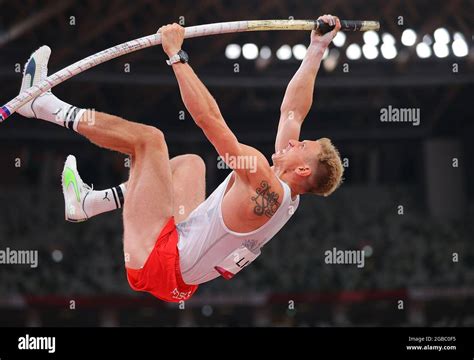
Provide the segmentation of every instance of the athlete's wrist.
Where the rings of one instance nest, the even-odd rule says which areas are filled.
[[[310,55],[317,56],[323,56],[325,51],[327,48],[327,46],[326,45],[319,42],[312,42],[308,48],[307,51]]]
[[[186,63],[189,61],[189,57],[187,53],[184,50],[180,49],[177,53],[173,55],[166,61],[168,65],[172,65],[179,62],[182,63]]]
[[[178,53],[178,51],[182,48],[180,47],[173,47],[171,48],[167,48],[165,52],[168,57],[171,57]]]

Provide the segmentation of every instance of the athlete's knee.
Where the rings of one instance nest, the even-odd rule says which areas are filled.
[[[134,138],[135,138],[134,145],[136,150],[141,150],[141,149],[153,147],[155,149],[166,148],[166,144],[164,135],[162,131],[155,127],[146,125],[140,125],[139,129],[137,129]]]
[[[204,161],[199,155],[195,154],[184,154],[186,155],[181,155],[182,159],[183,162],[197,172],[205,172],[206,167]]]

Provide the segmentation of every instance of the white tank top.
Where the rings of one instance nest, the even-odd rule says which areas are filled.
[[[253,231],[245,233],[240,233],[229,230],[224,223],[221,208],[222,200],[232,176],[232,171],[207,199],[191,212],[187,219],[176,225],[179,235],[178,248],[180,256],[180,267],[184,282],[188,284],[199,284],[212,280],[221,274],[214,268],[234,254],[237,249],[244,247],[253,254],[252,260],[260,254],[260,250],[284,225],[292,216],[299,204],[299,194],[294,201],[291,197],[291,191],[288,185],[280,179],[284,192],[283,198],[279,207],[270,219],[264,225]]]

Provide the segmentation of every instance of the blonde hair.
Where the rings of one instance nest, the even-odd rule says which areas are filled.
[[[342,182],[342,176],[344,171],[339,152],[328,138],[322,138],[317,141],[321,145],[321,150],[316,160],[317,167],[314,170],[314,175],[311,176],[309,180],[310,184],[310,188],[308,192],[318,195],[327,196],[331,194],[339,187]]]

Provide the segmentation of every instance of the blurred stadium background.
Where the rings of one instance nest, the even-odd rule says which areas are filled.
[[[347,166],[344,185],[330,198],[304,197],[295,218],[267,245],[260,259],[230,282],[222,279],[203,285],[182,310],[178,304],[165,304],[148,295],[135,293],[127,285],[122,259],[122,228],[120,211],[100,216],[80,225],[64,222],[60,174],[66,155],[75,153],[83,179],[98,189],[114,186],[128,177],[124,156],[95,147],[80,137],[59,128],[15,115],[0,127],[0,248],[39,250],[39,266],[0,265],[0,326],[13,326],[459,326],[474,326],[474,215],[473,128],[474,54],[472,44],[473,1],[373,1],[232,1],[204,0],[197,2],[160,0],[0,1],[0,99],[3,104],[18,94],[22,67],[32,51],[45,43],[53,49],[49,73],[108,47],[155,32],[162,25],[183,20],[185,26],[246,19],[315,18],[328,12],[344,19],[372,19],[382,21],[379,34],[347,33],[333,42],[318,76],[313,107],[303,128],[303,138],[330,137],[339,148]],[[264,32],[224,35],[184,41],[193,67],[218,101],[224,116],[241,141],[254,146],[271,156],[281,102],[287,83],[297,69],[309,39],[308,32]],[[53,91],[65,101],[160,127],[165,132],[172,156],[190,152],[200,154],[207,163],[208,194],[229,172],[217,168],[217,155],[185,110],[173,74],[167,66],[162,48],[151,48],[105,63],[58,86]],[[324,264],[324,252],[333,248],[366,250],[365,267]],[[380,109],[390,107],[420,109],[421,124],[380,122]]]

